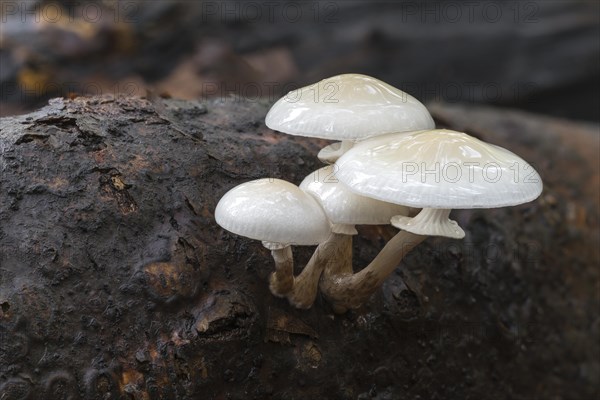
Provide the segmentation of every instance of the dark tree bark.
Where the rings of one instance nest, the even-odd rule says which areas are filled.
[[[592,398],[599,394],[599,289],[598,127],[494,109],[432,105],[438,123],[510,149],[535,165],[546,183],[540,199],[518,207],[472,211],[453,212],[468,236],[462,241],[430,237],[412,253],[364,307],[339,316],[320,297],[310,311],[297,310],[269,293],[267,279],[274,266],[269,253],[260,243],[225,232],[215,224],[212,213],[219,198],[232,186],[248,180],[270,176],[297,182],[320,165],[315,156],[325,142],[273,133],[262,123],[269,104],[229,99],[206,103],[107,97],[58,100],[32,114],[0,120],[0,399],[9,399],[400,399],[473,399]],[[361,227],[354,243],[355,271],[366,265],[395,231],[390,227]],[[307,261],[313,248],[295,248],[298,267]]]

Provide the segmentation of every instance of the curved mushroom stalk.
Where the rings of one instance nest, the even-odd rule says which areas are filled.
[[[270,250],[275,263],[275,270],[269,277],[269,287],[272,294],[278,297],[287,298],[290,303],[297,308],[306,309],[310,308],[315,301],[323,271],[328,271],[325,280],[325,293],[327,294],[328,283],[340,274],[347,275],[352,274],[352,235],[356,233],[352,225],[342,227],[349,233],[331,233],[329,237],[317,247],[306,266],[298,276],[294,276],[294,265],[292,249],[290,245],[268,242],[263,242],[264,246]]]
[[[465,234],[461,227],[454,221],[449,219],[450,209],[423,208],[414,218],[398,215],[391,218],[392,225],[402,230],[391,239],[376,257],[366,268],[355,274],[346,270],[342,272],[326,271],[322,280],[322,289],[325,296],[332,303],[334,311],[338,313],[343,313],[349,308],[356,308],[363,304],[383,283],[388,276],[392,273],[403,257],[428,236],[443,236],[453,238],[463,238]]]
[[[328,300],[335,297],[340,280],[353,275],[352,262],[352,234],[336,233],[332,233],[328,241],[320,245],[323,253],[328,254],[328,258],[319,282],[319,289]],[[340,313],[346,311],[340,309]]]
[[[323,272],[331,269],[332,264],[348,265],[348,259],[350,259],[350,271],[351,269],[351,245],[349,249],[350,253],[343,259],[338,256],[339,252],[337,251],[339,248],[338,241],[340,237],[352,237],[332,232],[326,241],[320,244],[303,270],[294,280],[293,288],[287,297],[290,303],[298,308],[307,309],[311,307],[315,300],[320,285],[319,284]]]
[[[270,276],[270,288],[272,293],[279,297],[286,297],[293,306],[303,309],[308,309],[313,305],[319,288],[323,289],[320,282],[325,282],[325,295],[327,292],[328,282],[339,274],[352,274],[352,233],[344,234],[332,232],[326,241],[319,244],[308,263],[298,276],[293,277],[293,262],[290,250],[289,257],[279,251],[274,257],[282,257],[276,260],[276,271]],[[326,271],[327,276],[323,280],[322,273]]]
[[[269,287],[272,294],[278,297],[286,297],[286,295],[292,291],[294,284],[293,266],[294,264],[291,246],[287,245],[280,245],[276,243],[263,242],[263,245],[270,250],[275,263],[275,272],[272,273],[269,279]]]
[[[424,240],[427,236],[415,234],[405,231],[400,231],[389,241],[371,263],[365,268],[359,272],[354,274],[344,271],[337,274],[327,271],[327,279],[322,279],[324,296],[332,303],[333,308],[336,313],[342,313],[351,308],[356,308],[363,304],[383,283],[388,276],[393,272],[404,256]]]
[[[342,140],[341,142],[337,142],[327,146],[320,150],[317,156],[323,163],[329,164],[333,164],[338,159],[345,153],[354,146],[354,140]]]

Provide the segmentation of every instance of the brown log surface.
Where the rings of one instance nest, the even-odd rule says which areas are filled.
[[[244,181],[270,176],[298,183],[320,164],[315,155],[326,142],[274,133],[263,124],[269,104],[232,98],[204,103],[158,99],[100,97],[52,100],[47,107],[27,115],[1,119],[0,134],[0,399],[9,399],[473,399],[590,399],[599,395],[600,358],[599,275],[599,127],[506,110],[433,104],[431,110],[439,125],[461,130],[517,153],[534,165],[544,179],[545,190],[537,201],[516,207],[487,210],[457,210],[452,215],[467,232],[464,241],[431,237],[410,254],[377,294],[363,308],[338,316],[321,297],[309,311],[295,309],[269,293],[267,279],[274,266],[269,253],[260,243],[225,232],[214,223],[213,211],[219,198],[230,188]],[[389,227],[361,227],[354,243],[355,271],[367,264],[395,231]],[[306,262],[313,248],[296,248],[297,266]]]

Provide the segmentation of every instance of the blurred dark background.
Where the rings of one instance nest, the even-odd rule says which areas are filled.
[[[527,110],[573,119],[599,121],[600,53],[600,2],[596,0],[480,1],[194,1],[1,1],[0,67],[0,115],[5,116],[27,112],[58,96],[70,97],[87,94],[152,94],[182,98],[197,98],[235,94],[252,99],[263,97],[273,101],[287,91],[335,74],[353,72],[372,75],[407,91],[423,101],[443,101],[451,103],[483,103]]]

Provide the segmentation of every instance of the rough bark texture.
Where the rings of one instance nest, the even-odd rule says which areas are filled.
[[[452,213],[468,234],[464,240],[430,238],[413,251],[365,307],[338,317],[320,297],[310,311],[297,310],[269,293],[268,277],[274,266],[270,254],[260,243],[226,233],[215,224],[212,213],[219,198],[235,184],[269,175],[297,183],[319,165],[315,155],[325,142],[273,133],[262,124],[268,104],[227,99],[208,103],[104,97],[52,101],[48,107],[28,115],[0,120],[0,399],[10,399],[400,399],[590,399],[599,394],[599,290],[598,127],[494,109],[433,105],[432,111],[440,125],[462,130],[515,152],[534,164],[546,182],[544,192],[537,201],[517,207]],[[389,227],[360,227],[354,242],[355,271],[368,263],[396,231]],[[312,248],[296,248],[297,266],[307,262]]]

